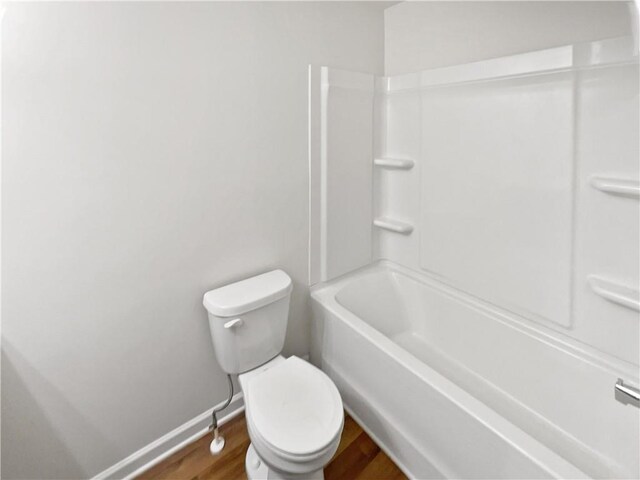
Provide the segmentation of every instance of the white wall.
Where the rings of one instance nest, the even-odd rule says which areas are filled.
[[[416,1],[400,3],[385,10],[385,74],[392,75],[414,72],[432,68],[470,62],[584,41],[589,41],[629,34],[631,27],[628,2],[606,1],[542,1],[536,2],[514,1]]]
[[[226,382],[214,358],[201,297],[207,289],[278,266],[294,278],[294,293],[285,352],[303,354],[308,350],[309,310],[307,303],[307,63],[381,74],[383,58],[382,4],[330,2],[326,3],[127,3],[9,4],[2,24],[3,167],[2,198],[3,311],[2,368],[2,478],[88,478],[225,398]]]

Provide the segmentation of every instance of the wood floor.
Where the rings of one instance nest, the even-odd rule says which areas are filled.
[[[212,437],[211,433],[184,448],[148,471],[139,476],[138,480],[158,479],[169,480],[205,479],[220,480],[246,480],[244,464],[245,455],[250,442],[246,429],[245,419],[243,414],[220,428],[226,442],[224,450],[219,456],[214,457],[208,452]],[[345,423],[340,444],[334,457],[325,469],[325,480],[400,480],[406,478],[393,462],[389,459],[352,418],[345,414]]]

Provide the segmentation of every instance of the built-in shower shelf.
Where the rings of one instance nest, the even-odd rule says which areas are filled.
[[[591,185],[597,189],[610,194],[631,197],[640,198],[640,181],[634,180],[616,178],[592,177],[591,180]]]
[[[592,275],[588,277],[588,282],[592,290],[598,295],[609,301],[640,312],[640,294],[638,290]]]
[[[377,227],[390,231],[403,234],[410,234],[413,230],[414,227],[411,224],[386,217],[381,217],[374,219],[373,223]]]
[[[414,165],[414,161],[410,159],[404,159],[382,158],[375,158],[374,161],[374,165],[380,167],[394,169],[408,170],[412,169]]]

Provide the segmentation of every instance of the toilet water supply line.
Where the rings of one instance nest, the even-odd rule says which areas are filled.
[[[213,429],[214,433],[214,438],[210,445],[210,451],[212,455],[217,455],[221,452],[224,447],[225,443],[224,437],[220,436],[218,426],[217,413],[218,413],[226,408],[230,405],[233,396],[234,390],[231,376],[229,373],[227,376],[229,387],[229,395],[226,402],[223,405],[213,409],[212,414],[212,423],[209,428],[209,430]]]

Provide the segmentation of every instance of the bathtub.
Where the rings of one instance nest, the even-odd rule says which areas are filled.
[[[410,478],[639,478],[639,409],[614,400],[614,385],[619,375],[637,383],[638,368],[617,362],[589,349],[481,301],[403,267],[385,261],[312,288],[313,324],[311,360],[332,378],[341,392],[347,410]]]

